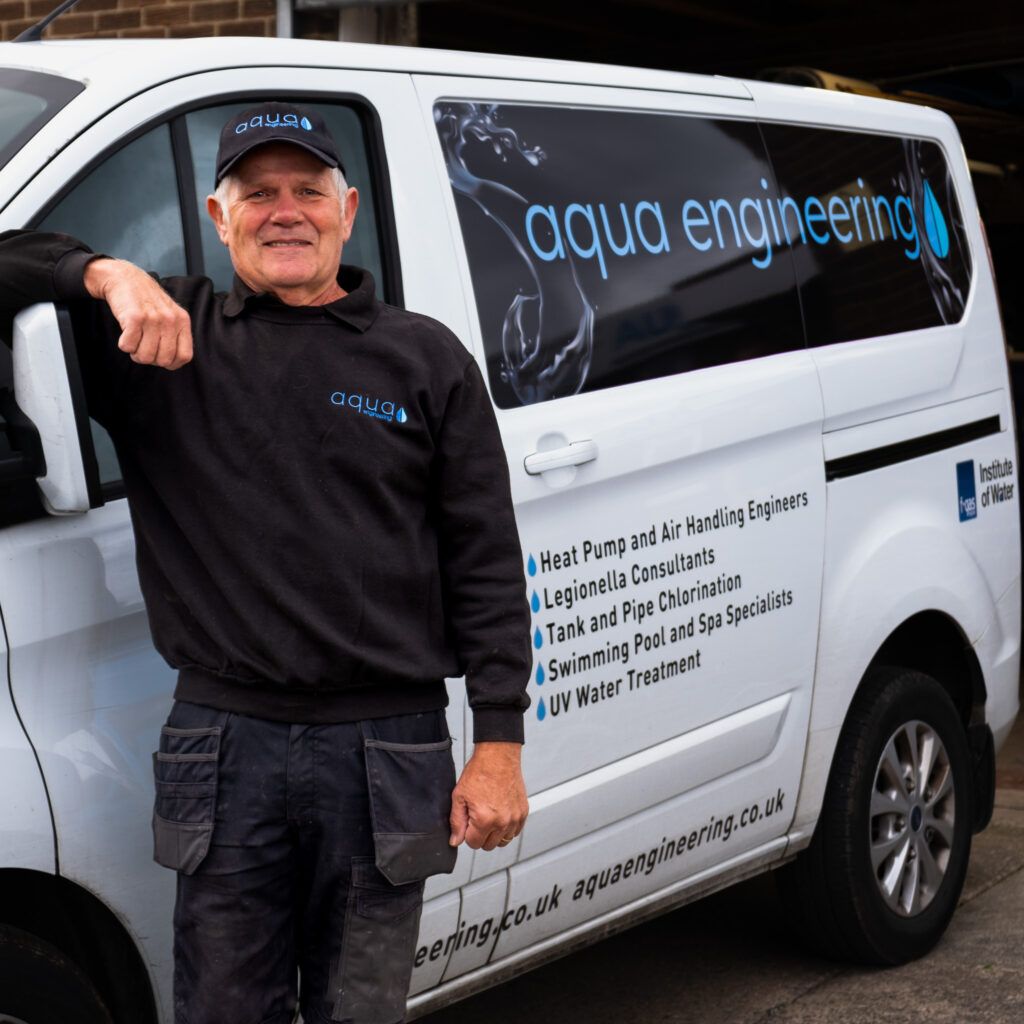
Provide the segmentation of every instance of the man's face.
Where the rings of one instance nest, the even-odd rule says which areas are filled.
[[[343,196],[339,195],[330,168],[304,149],[285,143],[269,143],[253,150],[234,166],[229,189],[227,218],[211,195],[207,206],[222,242],[228,247],[235,271],[253,290],[270,292],[291,305],[310,304],[335,289],[342,247],[350,236],[358,202],[356,190],[350,187]]]

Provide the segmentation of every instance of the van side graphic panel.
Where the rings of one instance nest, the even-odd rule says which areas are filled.
[[[893,444],[841,457],[825,463],[826,481],[831,481],[875,470],[951,448],[1000,432],[1000,417],[994,416]]]
[[[494,400],[500,408],[510,408],[805,347],[790,259],[778,258],[762,203],[772,177],[756,123],[647,112],[440,101],[433,110],[465,242]]]
[[[833,129],[649,112],[439,101],[433,111],[466,248],[494,400],[504,409],[801,348],[958,323],[963,315],[973,269],[953,180],[939,144],[925,140]]]

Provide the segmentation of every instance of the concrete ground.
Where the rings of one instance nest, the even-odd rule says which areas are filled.
[[[990,827],[974,839],[970,870],[959,908],[942,942],[925,959],[888,971],[851,968],[818,958],[798,945],[786,931],[771,877],[759,877],[600,943],[463,1002],[420,1019],[420,1024],[519,1024],[550,1021],[593,1024],[859,1024],[1019,1024],[1024,1018],[1024,721],[1022,714],[998,761],[996,810]]]

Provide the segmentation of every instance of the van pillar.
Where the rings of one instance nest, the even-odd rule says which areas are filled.
[[[417,3],[374,2],[343,4],[339,11],[338,39],[344,41],[413,46],[418,44]]]
[[[293,11],[292,6],[293,0],[277,0],[276,5],[276,35],[280,38],[292,38],[294,33],[293,28]]]

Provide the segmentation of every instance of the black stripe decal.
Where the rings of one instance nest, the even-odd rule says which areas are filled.
[[[958,446],[971,441],[998,433],[1000,429],[1000,416],[992,416],[987,418],[893,444],[848,455],[825,462],[826,481],[831,481],[875,470]]]

